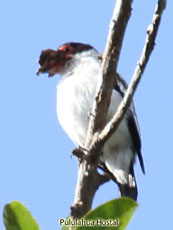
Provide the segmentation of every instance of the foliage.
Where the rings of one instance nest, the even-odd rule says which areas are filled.
[[[117,230],[124,230],[129,222],[137,206],[137,203],[131,199],[123,197],[125,198],[116,199],[101,205],[95,209],[91,211],[83,218],[79,220],[73,220],[69,217],[66,219],[62,219],[65,223],[61,229],[62,230],[69,230],[70,225],[74,226],[74,230],[87,230],[94,226],[94,230],[110,230],[108,229]],[[18,201],[14,201],[6,205],[5,205],[3,213],[4,223],[6,230],[40,230],[39,226],[28,210],[23,204]]]
[[[135,201],[129,198],[122,198],[113,200],[101,205],[95,209],[89,212],[83,219],[79,220],[72,220],[69,216],[66,220],[69,225],[71,223],[72,225],[77,224],[78,226],[74,229],[77,230],[87,230],[94,226],[94,230],[124,230],[128,224],[135,210],[138,205]],[[69,226],[64,225],[61,230],[68,230]]]
[[[38,230],[40,229],[37,223],[31,214],[28,210],[23,204],[18,201],[14,201],[4,206],[3,216],[4,224],[6,228],[6,230]]]

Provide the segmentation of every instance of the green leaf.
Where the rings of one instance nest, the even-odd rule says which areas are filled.
[[[85,226],[80,221],[78,225],[81,225],[81,226],[76,227],[75,230],[84,230],[91,229],[93,223],[95,225],[94,230],[124,230],[128,224],[135,210],[138,205],[135,201],[129,198],[124,197],[122,198],[113,200],[106,203],[89,212],[83,219],[83,222],[86,221],[86,225],[88,224],[88,226]]]
[[[23,204],[18,201],[14,201],[10,203],[6,205],[5,206],[3,212],[3,219],[6,230],[39,230],[39,227],[37,223],[28,210]]]

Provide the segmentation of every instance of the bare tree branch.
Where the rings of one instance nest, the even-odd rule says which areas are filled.
[[[116,3],[112,18],[110,23],[110,27],[106,45],[105,50],[103,54],[100,75],[100,79],[98,79],[98,91],[95,98],[89,123],[88,131],[86,140],[85,144],[85,148],[88,149],[91,143],[94,133],[101,131],[104,127],[106,123],[106,119],[107,113],[109,107],[111,95],[116,81],[116,71],[119,59],[121,49],[124,35],[127,24],[131,14],[131,8],[132,0],[117,0]]]
[[[74,203],[71,209],[71,216],[74,218],[80,218],[86,214],[91,208],[93,198],[99,186],[110,179],[106,176],[101,176],[97,171],[97,161],[101,153],[101,149],[106,141],[116,129],[118,126],[130,104],[134,93],[143,73],[152,51],[154,47],[155,41],[161,18],[162,13],[166,5],[166,0],[159,0],[154,14],[152,23],[147,30],[146,42],[141,57],[135,70],[131,81],[124,97],[115,115],[109,123],[105,127],[106,121],[106,116],[114,83],[116,82],[116,75],[115,71],[117,67],[124,34],[127,23],[130,16],[132,0],[117,0],[111,24],[107,43],[103,57],[101,73],[98,89],[99,89],[93,106],[92,115],[90,118],[90,123],[85,146],[87,150],[81,150],[80,154],[75,154],[86,156],[80,160],[79,165],[78,178]],[[86,157],[90,155],[90,159]],[[99,135],[95,135],[96,132]]]
[[[123,39],[128,20],[130,16],[131,12],[131,8],[132,0],[117,0],[116,3],[112,19],[111,20],[110,29],[108,37],[108,41],[103,55],[101,71],[98,86],[98,91],[93,107],[92,114],[90,117],[88,132],[85,144],[85,148],[89,150],[94,133],[99,131],[105,127],[106,121],[106,117],[108,109],[113,88],[116,81],[116,69],[118,62]],[[91,209],[92,201],[96,191],[101,184],[106,181],[100,179],[98,179],[102,177],[97,171],[97,161],[102,148],[100,144],[94,153],[91,154],[85,150],[83,155],[90,155],[94,157],[94,162],[90,160],[84,160],[79,163],[78,176],[75,197],[74,203],[71,210],[71,214],[73,218],[80,218],[85,214]],[[96,184],[95,178],[97,178],[97,182]]]
[[[91,209],[92,203],[95,193],[99,187],[101,185],[106,182],[110,179],[109,176],[105,175],[99,175],[95,169],[95,165],[93,168],[91,164],[90,166],[92,167],[90,169],[87,164],[81,163],[78,171],[78,182],[77,184],[75,197],[74,204],[71,208],[71,214],[73,218],[80,218],[82,217]],[[88,166],[87,167],[87,168],[84,167]]]
[[[152,51],[154,48],[156,36],[158,31],[161,19],[162,13],[166,6],[166,0],[159,0],[153,17],[152,22],[149,26],[147,31],[146,40],[142,53],[135,70],[131,81],[129,85],[122,101],[116,112],[116,113],[112,119],[105,127],[102,132],[98,135],[99,144],[103,142],[105,143],[106,141],[112,134],[116,129],[123,118],[123,117],[129,106],[132,100],[132,98],[139,83],[148,61]]]

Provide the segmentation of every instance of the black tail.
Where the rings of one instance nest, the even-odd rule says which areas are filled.
[[[113,181],[118,185],[121,197],[123,196],[128,197],[136,201],[137,200],[138,192],[135,176],[133,167],[133,163],[132,162],[130,168],[129,172],[130,171],[128,176],[128,180],[127,183],[123,184],[119,183],[113,174],[108,170],[105,164],[106,163],[101,163],[99,166],[99,168],[103,170],[104,172],[108,173]]]
[[[138,193],[136,182],[135,185],[136,186],[129,186],[129,184],[122,184],[118,183],[119,188],[121,196],[121,197],[124,196],[128,197],[135,200],[136,202]]]
[[[119,188],[121,196],[125,196],[133,199],[136,201],[137,200],[138,192],[135,176],[133,167],[133,163],[132,162],[130,169],[129,175],[128,176],[128,180],[126,184],[122,184],[118,183]]]

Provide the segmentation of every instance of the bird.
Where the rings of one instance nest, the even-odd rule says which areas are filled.
[[[57,86],[57,114],[59,122],[64,130],[77,147],[84,148],[89,122],[89,115],[91,112],[96,93],[98,80],[101,66],[100,54],[92,45],[76,42],[69,42],[62,44],[57,50],[49,49],[42,50],[38,63],[39,61],[40,66],[37,72],[37,76],[41,73],[47,73],[50,78],[57,74],[61,75],[61,79]],[[136,161],[136,157],[138,157],[142,171],[145,175],[145,171],[143,159],[141,151],[141,142],[139,126],[135,110],[133,100],[124,117],[116,130],[104,145],[99,161],[104,171],[108,173],[112,179],[116,182],[119,188],[120,196],[129,197],[137,201],[138,192],[134,169],[134,165]],[[127,89],[127,82],[119,75],[112,92],[111,99],[106,119],[108,123],[114,115]]]

